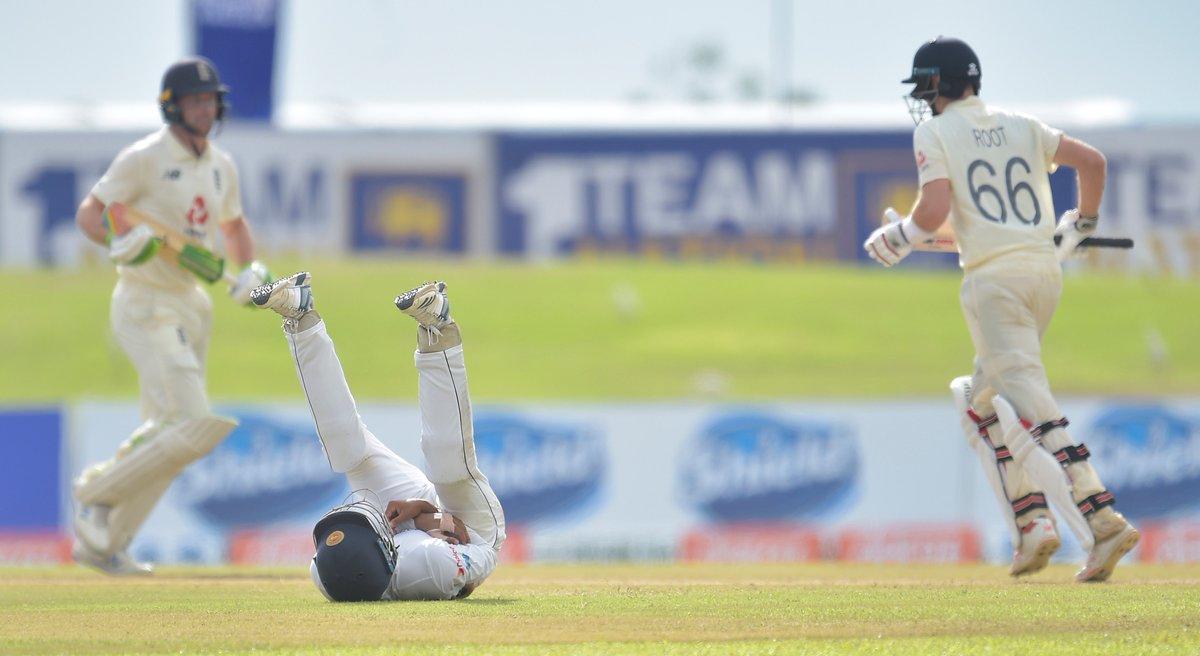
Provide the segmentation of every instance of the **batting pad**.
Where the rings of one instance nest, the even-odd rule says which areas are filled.
[[[110,508],[106,518],[104,529],[100,531],[90,528],[87,523],[76,522],[74,526],[76,537],[96,553],[107,556],[126,550],[162,496],[173,481],[173,476],[165,475],[159,479],[148,482],[143,488],[117,505]]]
[[[177,476],[187,465],[210,452],[218,444],[238,425],[235,419],[211,416],[188,420],[166,427],[158,434],[125,456],[117,459],[102,473],[74,490],[76,499],[82,504],[114,506],[139,492],[153,480]]]
[[[1007,445],[1015,463],[1022,467],[1035,484],[1041,487],[1047,498],[1072,531],[1083,549],[1090,552],[1094,544],[1094,537],[1086,518],[1079,510],[1074,500],[1071,481],[1064,470],[1050,453],[1035,441],[1033,436],[1021,421],[1012,405],[1000,395],[996,395],[992,401]]]
[[[964,434],[970,447],[976,454],[982,466],[985,478],[993,492],[1009,527],[1012,542],[1015,548],[1020,543],[1020,530],[1017,525],[1009,495],[1002,480],[994,448],[983,440],[980,434],[981,429],[970,416],[971,402],[970,376],[961,376],[953,380],[950,386]]]

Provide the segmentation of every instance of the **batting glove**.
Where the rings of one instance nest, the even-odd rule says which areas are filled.
[[[889,207],[884,212],[884,216],[888,223],[875,230],[863,244],[863,248],[872,259],[886,267],[891,267],[903,259],[912,251],[914,244],[929,238],[929,233],[917,227],[910,217],[901,217],[894,209]]]
[[[264,264],[257,260],[255,260],[243,267],[234,285],[229,287],[229,295],[236,302],[243,305],[251,305],[250,292],[257,287],[274,281],[273,276]]]
[[[1082,251],[1078,247],[1083,240],[1095,233],[1098,222],[1098,217],[1082,217],[1077,209],[1072,209],[1063,213],[1055,229],[1056,255],[1060,263],[1069,259]]]
[[[157,253],[162,244],[162,242],[147,225],[137,225],[123,235],[111,235],[109,242],[109,257],[115,263],[125,265],[138,265],[147,261]]]

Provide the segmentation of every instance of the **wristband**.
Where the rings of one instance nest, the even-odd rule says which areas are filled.
[[[927,231],[919,227],[911,217],[907,217],[899,223],[899,227],[902,236],[907,240],[909,244],[914,245],[928,241],[934,237],[934,232]]]

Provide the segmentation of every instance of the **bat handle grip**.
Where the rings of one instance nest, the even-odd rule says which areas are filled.
[[[1078,247],[1094,247],[1105,248],[1128,249],[1133,247],[1134,243],[1133,239],[1125,237],[1087,237],[1079,243]],[[1054,237],[1054,242],[1057,246],[1061,243],[1062,235],[1056,234]]]

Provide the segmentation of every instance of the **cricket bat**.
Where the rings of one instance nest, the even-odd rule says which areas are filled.
[[[224,260],[182,232],[121,203],[113,202],[105,208],[104,214],[116,234],[123,234],[136,225],[145,225],[163,242],[158,255],[189,271],[210,284],[222,279],[232,285],[237,281],[232,274],[225,270]]]
[[[938,229],[931,240],[913,245],[913,250],[929,252],[957,252],[956,236],[950,223],[947,219]],[[1091,247],[1128,249],[1134,246],[1134,239],[1123,237],[1089,237],[1082,240],[1076,248]],[[884,213],[883,225],[903,219],[893,208],[887,208]],[[1054,240],[1057,245],[1061,240],[1061,235],[1055,235]]]

